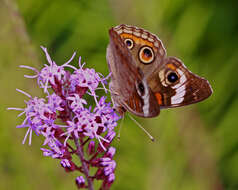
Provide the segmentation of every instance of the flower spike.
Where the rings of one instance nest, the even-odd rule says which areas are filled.
[[[110,77],[110,73],[105,79],[102,74],[96,72],[94,69],[84,68],[85,63],[81,64],[81,57],[79,57],[78,68],[70,64],[76,55],[75,51],[67,62],[59,66],[51,58],[46,48],[42,46],[41,47],[45,54],[48,64],[44,64],[44,67],[40,70],[27,66],[21,65],[20,67],[32,70],[37,74],[33,75],[23,75],[27,78],[36,79],[39,88],[43,89],[44,97],[34,97],[18,88],[17,91],[27,96],[28,100],[25,101],[25,108],[8,108],[8,110],[22,111],[18,116],[25,116],[24,121],[16,128],[28,128],[22,142],[24,144],[28,137],[30,146],[32,140],[32,136],[35,134],[44,138],[42,151],[44,156],[48,156],[60,160],[60,164],[66,172],[80,172],[85,176],[78,176],[75,181],[78,188],[87,188],[93,190],[93,180],[102,180],[102,184],[101,189],[109,189],[115,178],[114,172],[116,167],[116,163],[113,159],[116,149],[110,145],[115,136],[114,128],[117,126],[117,122],[120,118],[114,111],[110,103],[106,102],[106,97],[97,97],[96,90],[101,88],[107,92],[106,86],[106,80]],[[90,105],[86,100],[86,96],[92,96],[94,100],[94,105]],[[72,160],[76,155],[80,160],[80,165]],[[91,168],[97,168],[95,174],[91,175]],[[72,74],[65,68],[73,68]],[[101,84],[102,87],[97,87]],[[59,125],[59,122],[64,124]]]

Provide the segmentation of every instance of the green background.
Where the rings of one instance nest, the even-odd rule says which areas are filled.
[[[32,73],[27,70],[17,67],[22,64],[40,68],[47,61],[39,46],[43,45],[47,47],[52,57],[58,64],[62,64],[71,57],[74,50],[87,62],[87,67],[92,67],[107,76],[108,70],[105,57],[106,47],[108,43],[108,28],[124,23],[142,27],[156,34],[162,39],[168,54],[179,57],[193,72],[205,77],[210,81],[214,91],[213,95],[207,100],[198,104],[176,109],[162,110],[159,117],[151,119],[136,118],[155,137],[156,142],[152,143],[138,127],[126,116],[121,133],[121,140],[113,142],[117,149],[115,158],[117,162],[116,180],[111,189],[135,190],[145,190],[149,189],[162,190],[224,190],[238,190],[238,53],[238,1],[196,0],[102,0],[98,1],[86,0],[43,0],[39,1],[25,0],[0,0],[0,85],[1,89],[0,98],[0,189],[22,189],[26,190],[49,189],[76,189],[74,178],[77,174],[66,173],[59,165],[59,161],[42,156],[40,149],[44,140],[33,135],[32,146],[20,144],[25,134],[25,129],[18,129],[14,127],[22,122],[22,118],[16,119],[18,112],[6,111],[6,107],[23,107],[25,96],[14,90],[18,88],[26,91],[34,96],[42,94],[34,80],[26,79],[22,75]]]

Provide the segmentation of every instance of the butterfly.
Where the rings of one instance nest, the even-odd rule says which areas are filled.
[[[121,115],[128,111],[137,116],[148,118],[155,117],[160,114],[160,109],[178,107],[187,105],[199,102],[209,97],[212,93],[212,88],[207,80],[194,74],[186,68],[182,61],[175,57],[167,57],[165,48],[161,40],[155,35],[143,29],[138,27],[122,24],[110,29],[109,32],[110,41],[107,48],[107,54],[106,56],[109,69],[111,73],[111,79],[109,86],[111,93],[111,97],[116,111]]]

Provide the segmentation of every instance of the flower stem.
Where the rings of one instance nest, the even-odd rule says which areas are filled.
[[[77,154],[82,164],[82,167],[86,178],[88,183],[88,189],[90,190],[94,190],[93,185],[92,179],[91,179],[89,175],[89,171],[87,165],[86,161],[85,163],[84,154],[82,148],[79,143],[77,138],[75,137],[74,136],[74,141],[77,148]]]

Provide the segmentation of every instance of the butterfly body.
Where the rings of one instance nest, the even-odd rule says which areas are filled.
[[[112,93],[112,99],[115,109],[122,115],[126,110],[140,117],[155,117],[160,113],[160,109],[165,108],[178,107],[198,102],[204,100],[212,94],[211,86],[207,80],[194,74],[188,70],[180,60],[174,57],[166,57],[166,51],[161,40],[155,35],[141,28],[139,28],[122,24],[109,30],[110,42],[107,48],[107,61],[112,77],[109,87]]]

